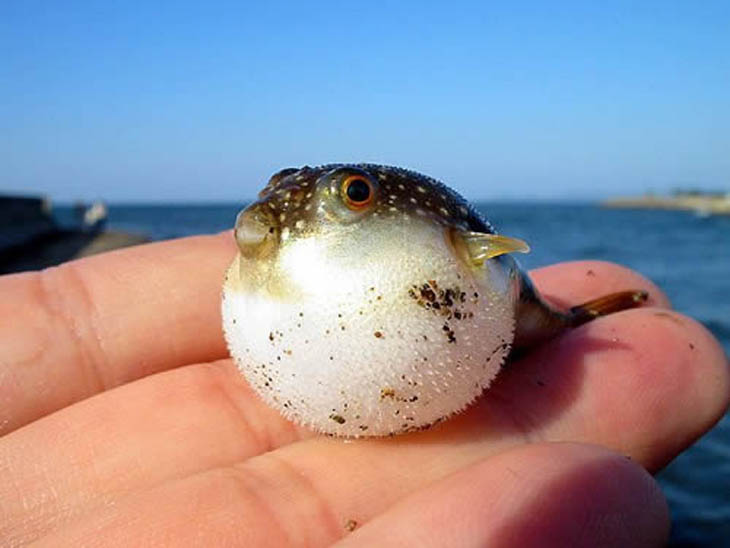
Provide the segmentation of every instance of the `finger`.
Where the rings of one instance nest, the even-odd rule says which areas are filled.
[[[682,329],[662,311],[651,309],[605,318],[572,334],[558,352],[555,371],[541,358],[526,360],[503,374],[509,379],[488,390],[484,398],[468,412],[431,431],[392,440],[328,444],[329,440],[312,440],[287,446],[270,454],[275,462],[284,462],[300,476],[317,483],[324,492],[361,493],[363,508],[388,495],[396,497],[490,454],[533,439],[597,442],[633,456],[646,466],[657,467],[675,455],[720,416],[727,403],[727,373],[722,352],[702,328],[677,316],[685,325]],[[115,432],[116,421],[107,421],[111,428],[86,429],[83,421],[66,420],[62,412],[56,429],[63,428],[69,443],[42,444],[38,441],[7,448],[8,454],[25,456],[7,477],[15,479],[9,487],[0,487],[0,495],[16,493],[18,485],[34,486],[25,493],[41,503],[29,511],[17,498],[2,495],[8,526],[26,532],[24,521],[37,519],[44,531],[62,524],[74,501],[73,513],[80,514],[116,496],[179,476],[170,473],[197,459],[206,464],[206,455],[226,454],[226,448],[236,436],[236,424],[227,429],[225,413],[215,414],[216,427],[207,432],[201,427],[184,443],[176,435],[170,448],[158,446],[165,441],[153,432],[136,440],[134,431],[145,431],[160,399],[151,397],[147,407],[133,397],[136,413],[117,400],[101,414],[90,407],[115,393],[110,392],[76,406],[89,406],[88,414],[103,417],[114,412],[130,419],[126,435]],[[75,452],[86,444],[93,448],[93,468],[74,466]],[[595,346],[596,327],[621,340],[622,345]],[[663,353],[648,360],[655,340],[671,339],[662,348]],[[42,424],[51,424],[51,417],[7,437],[13,440]],[[36,434],[38,440],[59,437],[54,429]],[[386,485],[389,493],[371,491],[370,482]],[[346,500],[335,500],[332,505],[344,511],[350,509]],[[139,476],[140,458],[144,461],[145,476]],[[174,408],[165,408],[173,417],[160,421],[175,421]],[[571,356],[571,344],[580,355],[580,360]],[[676,408],[693,409],[693,413],[676,413]],[[167,382],[166,388],[175,393],[175,382]],[[170,380],[183,369],[166,373]],[[616,329],[629,320],[625,333]],[[318,460],[320,451],[332,461]],[[579,351],[581,343],[595,345]],[[136,383],[118,390],[134,389]],[[70,478],[66,466],[75,470]]]
[[[190,363],[212,360],[226,356],[220,325],[219,300],[224,270],[234,254],[232,238],[227,234],[190,238],[139,246],[76,261],[46,271],[0,277],[0,384],[3,388],[0,397],[0,433],[7,433],[44,415],[98,392],[152,373]]]
[[[402,498],[403,475],[392,474],[389,481],[366,480],[357,468],[350,468],[350,473],[342,475],[341,466],[335,466],[335,473],[347,489],[333,491],[325,476],[309,477],[291,462],[274,459],[269,453],[239,467],[214,470],[135,494],[95,511],[43,538],[38,546],[93,545],[182,545],[192,538],[205,539],[206,544],[255,546],[328,545],[340,539],[354,523],[365,524]],[[556,534],[571,535],[565,520],[588,520],[603,510],[617,512],[628,497],[635,497],[632,506],[624,515],[638,518],[636,533],[644,540],[653,540],[667,535],[666,508],[650,480],[627,461],[595,448],[538,448],[528,447],[490,458],[475,469],[481,475],[472,487],[493,487],[498,490],[489,494],[502,511],[494,510],[502,531],[492,531],[495,538],[501,535],[507,540],[520,538],[522,526],[541,525],[562,513],[558,509],[551,510],[551,503],[557,499],[575,513],[562,514],[562,523],[556,523],[546,529]],[[335,451],[335,458],[357,450],[334,440],[318,440]],[[456,490],[467,482],[473,471],[455,477]],[[594,523],[599,534],[614,532],[605,523]],[[318,453],[320,463],[339,463],[325,453]],[[429,469],[425,469],[420,476],[420,488],[426,487]],[[626,481],[625,487],[635,491],[621,492],[616,482],[619,478]],[[657,513],[653,518],[639,513],[642,506]],[[559,493],[575,495],[579,499],[568,501],[559,497]],[[522,539],[540,532],[527,529]],[[432,489],[448,489],[448,480]],[[540,498],[550,491],[554,500]],[[532,511],[530,515],[518,515],[519,511]],[[425,497],[415,495],[416,505]],[[598,484],[593,492],[590,480]]]
[[[647,306],[670,308],[670,303],[665,294],[652,282],[638,273],[625,267],[605,261],[572,261],[536,269],[530,272],[530,276],[538,287],[542,296],[551,303],[564,307],[574,306],[598,297],[619,291],[645,289],[649,295]]]
[[[650,308],[631,310],[599,319],[546,344],[524,360],[509,365],[464,421],[464,428],[478,430],[487,427],[505,437],[509,434],[527,439],[565,440],[600,444],[631,456],[651,471],[658,470],[710,428],[724,415],[730,402],[730,378],[727,359],[718,341],[699,323],[672,311]]]
[[[92,507],[134,490],[153,486],[168,480],[235,463],[313,434],[290,423],[256,397],[229,359],[213,363],[187,366],[144,378],[88,399],[43,418],[0,439],[0,494],[0,537],[22,543]]]
[[[541,444],[523,446],[494,456],[453,474],[405,499],[361,527],[337,545],[342,547],[371,546],[417,546],[425,548],[444,546],[581,546],[592,547],[609,546],[636,547],[665,546],[669,530],[668,508],[656,482],[639,466],[621,456],[598,447],[568,444]]]

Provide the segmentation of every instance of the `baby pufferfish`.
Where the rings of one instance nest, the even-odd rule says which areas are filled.
[[[562,312],[545,303],[510,253],[529,250],[524,241],[496,234],[491,225],[458,193],[432,178],[400,168],[368,164],[337,164],[284,170],[273,175],[256,200],[238,215],[234,233],[239,251],[227,273],[223,291],[223,327],[231,355],[251,386],[265,401],[289,419],[323,433],[353,437],[391,435],[426,428],[468,407],[491,383],[510,353],[522,352],[594,317],[638,305],[647,295],[639,290],[617,293]]]

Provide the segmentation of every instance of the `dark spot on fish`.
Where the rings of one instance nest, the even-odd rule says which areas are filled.
[[[694,344],[690,342],[689,344],[689,348],[692,350],[696,349],[695,348]]]
[[[453,306],[454,303],[453,298],[455,296],[453,290],[449,289],[447,289],[444,293],[442,299],[443,297],[443,301],[444,305],[448,307]]]
[[[345,418],[340,415],[334,413],[329,415],[329,418],[335,422],[339,424],[343,424],[346,422]]]
[[[375,337],[378,338],[383,338],[383,336],[382,332],[378,331],[375,331],[374,334]]]
[[[386,398],[394,399],[396,394],[394,389],[390,388],[382,388],[380,394],[380,399],[381,401],[385,399]]]
[[[443,323],[442,329],[445,333],[447,337],[448,342],[450,343],[454,343],[456,342],[455,333],[447,323]]]
[[[274,336],[273,332],[270,332],[268,337],[270,341],[273,341],[274,340]]]
[[[462,304],[466,301],[466,293],[462,291],[458,286],[453,287],[441,288],[435,280],[430,280],[420,286],[414,285],[408,290],[408,295],[417,302],[418,305],[437,314],[450,319],[454,318],[458,320],[469,317],[473,317],[473,313],[469,312],[457,307],[457,303]]]
[[[590,277],[595,277],[596,274],[595,273],[592,269],[588,269],[590,270],[587,270],[586,275]]]
[[[434,292],[428,285],[424,284],[422,288],[420,288],[420,293],[421,297],[425,300],[433,303],[436,299],[436,295]]]
[[[536,381],[538,386],[544,387],[545,385],[545,384],[542,380],[538,380]]]

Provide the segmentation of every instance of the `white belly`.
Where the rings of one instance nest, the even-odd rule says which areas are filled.
[[[495,263],[476,273],[468,269],[450,253],[439,239],[427,234],[422,241],[408,242],[414,253],[395,253],[393,249],[383,249],[383,242],[364,252],[360,260],[351,262],[311,241],[291,246],[282,252],[281,262],[289,261],[296,295],[284,298],[271,296],[267,291],[242,290],[240,256],[231,265],[222,307],[224,331],[232,356],[249,382],[267,403],[281,411],[284,416],[321,432],[349,436],[381,436],[413,430],[433,424],[465,408],[491,383],[508,353],[514,330],[513,303],[506,276]]]

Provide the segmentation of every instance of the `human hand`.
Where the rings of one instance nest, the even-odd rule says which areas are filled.
[[[730,393],[726,358],[717,342],[697,323],[671,311],[658,288],[628,270],[604,263],[567,263],[538,270],[532,275],[542,294],[566,306],[621,289],[648,289],[651,306],[602,318],[562,336],[506,368],[482,398],[466,412],[428,431],[381,440],[345,440],[318,436],[289,424],[254,395],[228,358],[220,329],[219,298],[223,273],[235,250],[230,233],[148,245],[81,260],[46,272],[0,277],[0,502],[0,544],[79,545],[326,545],[337,541],[358,546],[540,545],[642,545],[663,543],[668,529],[665,503],[647,470],[655,472],[709,428],[725,411]]]

